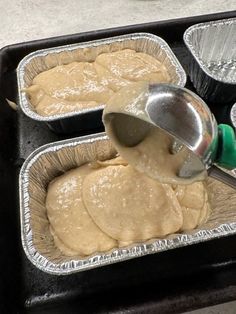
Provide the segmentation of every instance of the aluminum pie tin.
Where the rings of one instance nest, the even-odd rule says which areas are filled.
[[[47,186],[52,179],[68,170],[76,167],[90,161],[98,159],[103,160],[114,157],[116,152],[110,141],[104,132],[93,135],[71,139],[45,145],[34,151],[27,159],[22,167],[19,178],[19,184],[21,227],[21,237],[24,250],[28,258],[36,267],[45,272],[57,275],[65,275],[98,267],[142,256],[185,246],[236,233],[236,195],[234,190],[227,198],[231,200],[225,202],[227,206],[212,213],[208,221],[201,226],[201,228],[179,234],[173,234],[161,239],[152,239],[143,243],[134,244],[121,248],[115,248],[107,252],[101,253],[97,253],[87,257],[83,257],[76,256],[70,257],[63,255],[55,245],[51,234],[49,230],[49,222],[47,216],[45,205],[45,201]],[[218,194],[222,194],[221,187]]]
[[[22,59],[17,68],[17,74],[19,97],[19,106],[24,113],[33,120],[46,122],[53,131],[60,133],[69,133],[84,129],[95,128],[102,125],[101,118],[104,104],[95,107],[58,115],[44,116],[38,114],[31,105],[26,93],[21,90],[30,86],[34,77],[40,73],[59,65],[68,64],[75,61],[92,62],[101,53],[118,51],[124,49],[133,49],[137,51],[146,53],[156,58],[165,65],[170,76],[172,83],[180,86],[184,86],[186,82],[186,75],[181,65],[168,45],[163,39],[152,34],[146,33],[134,33],[130,34],[114,37],[75,44],[40,50],[31,53]]]
[[[224,104],[236,102],[236,51],[235,47],[236,37],[236,18],[232,18],[230,19],[220,20],[197,24],[190,27],[184,32],[184,41],[190,53],[190,58],[189,70],[190,78],[199,95],[205,99],[213,103],[219,103]]]

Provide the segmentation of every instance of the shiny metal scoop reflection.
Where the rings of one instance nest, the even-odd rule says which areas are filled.
[[[169,84],[150,84],[143,82],[133,84],[133,91],[130,86],[120,90],[120,96],[113,99],[103,112],[103,120],[107,132],[116,148],[119,152],[124,151],[132,151],[132,147],[136,147],[142,143],[156,127],[160,133],[164,132],[168,143],[169,154],[174,154],[176,158],[168,158],[168,165],[170,169],[176,169],[175,175],[183,184],[203,179],[207,170],[209,175],[235,188],[236,188],[236,178],[216,167],[212,164],[217,163],[224,167],[226,159],[219,155],[219,152],[225,152],[222,138],[224,138],[222,131],[226,130],[228,126],[218,126],[216,121],[210,110],[203,100],[190,90]],[[142,161],[142,171],[146,172],[150,177],[157,179],[157,174],[154,175],[147,160],[152,159],[154,155],[150,151],[163,152],[162,142],[157,139],[142,156],[144,156],[146,161]],[[229,155],[231,160],[231,166],[236,164],[236,144],[234,154]],[[230,141],[235,142],[233,130],[228,137],[229,141],[227,142],[228,148]],[[166,177],[166,182],[170,182],[171,178]],[[165,157],[161,156],[163,165],[163,161]],[[126,158],[131,157],[127,153]],[[133,167],[137,166],[135,161]],[[122,103],[119,103],[120,99],[122,99]],[[218,163],[223,160],[224,162]]]
[[[188,178],[196,176],[204,169],[208,170],[208,174],[234,188],[236,188],[236,178],[225,172],[213,165],[217,154],[218,140],[218,127],[215,119],[208,107],[202,99],[188,89],[183,88],[168,84],[156,84],[149,86],[149,95],[146,110],[152,123],[170,134],[174,137],[173,145],[171,150],[173,154],[177,153],[185,146],[193,153],[189,159],[185,161],[178,174],[181,178]]]

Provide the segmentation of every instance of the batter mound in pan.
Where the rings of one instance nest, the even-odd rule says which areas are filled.
[[[112,248],[124,246],[157,237],[162,237],[175,232],[193,229],[206,220],[209,214],[208,194],[204,183],[200,182],[184,186],[163,184],[138,172],[120,157],[109,160],[93,162],[69,171],[55,179],[49,184],[46,202],[47,213],[55,245],[66,255],[77,255],[84,256],[99,252],[106,252]]]
[[[128,85],[136,81],[146,81],[152,83],[165,82],[169,82],[170,78],[164,65],[150,55],[129,49],[125,49],[120,51],[100,54],[93,62],[75,62],[65,65],[60,65],[39,74],[33,79],[31,86],[23,90],[27,94],[31,104],[40,115],[47,116],[67,113],[106,104],[110,97],[116,93],[120,88]]]

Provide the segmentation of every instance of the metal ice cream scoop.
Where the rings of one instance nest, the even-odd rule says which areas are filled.
[[[171,149],[171,154],[176,154],[186,146],[192,154],[190,158],[184,162],[179,171],[178,176],[182,178],[192,178],[204,170],[207,170],[209,175],[229,185],[236,189],[236,178],[220,169],[216,165],[229,170],[236,168],[236,143],[234,131],[229,125],[218,125],[213,115],[208,107],[202,99],[191,91],[187,89],[168,84],[154,84],[148,86],[148,90],[146,99],[143,103],[142,108],[143,116],[142,114],[137,117],[140,130],[144,129],[147,122],[157,127],[171,135],[174,139]],[[129,141],[128,137],[133,131],[129,132],[129,122],[126,118],[126,137],[125,141]],[[116,134],[120,132],[125,132],[121,128],[116,130]],[[132,113],[130,119],[136,118],[135,114]],[[146,132],[139,131],[140,137]],[[131,113],[127,113],[128,118]],[[143,122],[143,129],[141,122]]]

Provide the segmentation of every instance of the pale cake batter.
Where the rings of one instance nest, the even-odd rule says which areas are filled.
[[[87,164],[76,169],[67,172],[50,183],[48,190],[46,201],[47,214],[53,233],[55,242],[60,249],[67,255],[75,255],[75,253],[81,255],[89,255],[97,251],[106,251],[116,246],[116,241],[100,230],[91,218],[83,204],[82,195],[82,188],[84,177],[93,171]]]
[[[199,182],[188,186],[174,186],[160,183],[136,171],[120,157],[105,161],[99,161],[84,165],[67,172],[50,183],[48,190],[46,201],[47,212],[50,224],[50,228],[56,246],[66,255],[77,255],[84,256],[99,252],[105,252],[115,247],[127,246],[135,242],[144,241],[151,238],[164,236],[171,233],[194,228],[201,223],[205,221],[209,213],[208,198],[204,183]]]
[[[183,219],[183,224],[180,230],[191,230],[195,228],[199,225],[204,223],[207,219],[210,213],[210,206],[208,200],[208,195],[205,182],[196,182],[190,185],[181,185],[173,186],[174,191],[180,204],[182,209]]]
[[[145,53],[139,52],[129,49],[123,50],[111,53],[104,53],[100,55],[96,58],[95,64],[99,64],[105,68],[115,76],[122,78],[129,81],[147,81],[152,83],[157,82],[169,82],[169,76],[166,69],[164,65],[157,60],[151,56]]]
[[[83,197],[84,203],[91,217],[104,232],[113,238],[122,241],[139,241],[176,232],[181,228],[183,221],[182,212],[173,190],[168,186],[163,185],[139,173],[130,166],[109,166],[96,171],[86,177],[83,186]]]
[[[40,115],[47,116],[71,112],[106,104],[110,97],[122,87],[126,86],[135,81],[147,81],[151,83],[165,82],[169,82],[170,78],[164,65],[153,57],[144,53],[137,52],[129,49],[119,51],[110,53],[103,53],[98,56],[94,62],[75,62],[65,65],[60,65],[39,74],[33,79],[31,86],[23,90],[28,96],[31,104]]]

